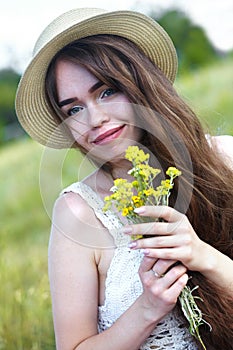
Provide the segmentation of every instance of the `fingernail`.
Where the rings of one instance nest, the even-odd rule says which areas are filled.
[[[127,226],[128,227],[124,227],[122,230],[123,233],[126,234],[131,234],[132,232],[132,228]]]
[[[145,255],[149,255],[150,251],[147,249],[141,249],[141,252]]]
[[[134,211],[135,213],[140,214],[144,213],[145,211],[146,210],[142,207],[138,207],[140,208],[135,208]]]
[[[129,248],[135,248],[137,245],[137,243],[135,242],[130,242],[128,245]]]

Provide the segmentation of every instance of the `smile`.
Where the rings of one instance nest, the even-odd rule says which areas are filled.
[[[109,130],[106,132],[98,136],[93,142],[96,145],[102,145],[111,141],[118,138],[121,134],[125,126],[124,124],[123,126],[122,126]]]

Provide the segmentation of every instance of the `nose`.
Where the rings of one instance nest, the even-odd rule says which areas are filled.
[[[105,123],[109,121],[109,114],[104,108],[104,107],[99,104],[95,104],[93,105],[88,107],[88,118],[89,124],[91,128],[97,128],[101,126]]]

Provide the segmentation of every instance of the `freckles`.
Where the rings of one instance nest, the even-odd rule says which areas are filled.
[[[70,117],[69,120],[66,121],[66,124],[73,136],[77,137],[83,140],[86,140],[87,138],[87,136],[86,135],[90,128],[86,125],[82,123],[82,124],[78,121],[76,121],[74,117]]]
[[[81,146],[87,148],[85,147],[87,144],[87,138],[86,138],[84,133],[82,132],[80,132],[80,128],[78,128],[76,123],[68,123],[66,124],[75,141]]]

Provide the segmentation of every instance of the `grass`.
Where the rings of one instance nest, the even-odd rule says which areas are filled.
[[[45,152],[43,147],[30,140],[26,139],[9,145],[0,150],[0,176],[2,180],[0,187],[1,199],[0,214],[1,218],[0,239],[0,301],[0,349],[15,350],[43,350],[55,349],[48,278],[47,273],[47,247],[49,238],[51,210],[53,202],[60,192],[61,186],[65,186],[81,177],[76,174],[75,167],[76,161],[80,162],[80,156],[75,152],[61,152],[59,157],[57,151]],[[61,175],[59,186],[53,179],[55,172]],[[50,208],[42,200],[45,192],[49,201]],[[41,177],[49,182],[45,184],[40,184]],[[66,162],[70,163],[66,168]],[[44,173],[44,178],[40,175]]]
[[[0,150],[1,163],[0,167],[1,181],[0,189],[2,201],[0,212],[2,220],[0,231],[0,247],[1,251],[0,264],[0,298],[1,302],[0,309],[0,349],[23,349],[55,349],[52,329],[51,308],[47,272],[47,256],[46,247],[48,243],[49,231],[49,220],[44,214],[38,186],[37,168],[40,160],[41,147],[30,141],[21,141]]]
[[[176,87],[181,95],[194,110],[200,118],[205,129],[212,134],[217,135],[228,134],[233,135],[233,101],[232,97],[233,91],[233,87],[232,83],[233,79],[233,59],[229,58],[228,60],[223,60],[213,65],[189,73],[178,78],[176,82]]]
[[[46,350],[55,349],[48,278],[47,273],[47,249],[51,220],[52,207],[55,200],[62,188],[82,177],[93,168],[85,161],[78,169],[77,165],[81,161],[80,155],[76,152],[46,150],[41,146],[28,139],[23,139],[0,148],[0,192],[1,198],[0,215],[1,219],[0,234],[0,316],[0,350]],[[228,61],[179,78],[176,84],[179,91],[190,102],[201,117],[204,124],[209,123],[213,132],[233,134],[233,123],[232,112],[233,108],[232,91],[232,61]]]

